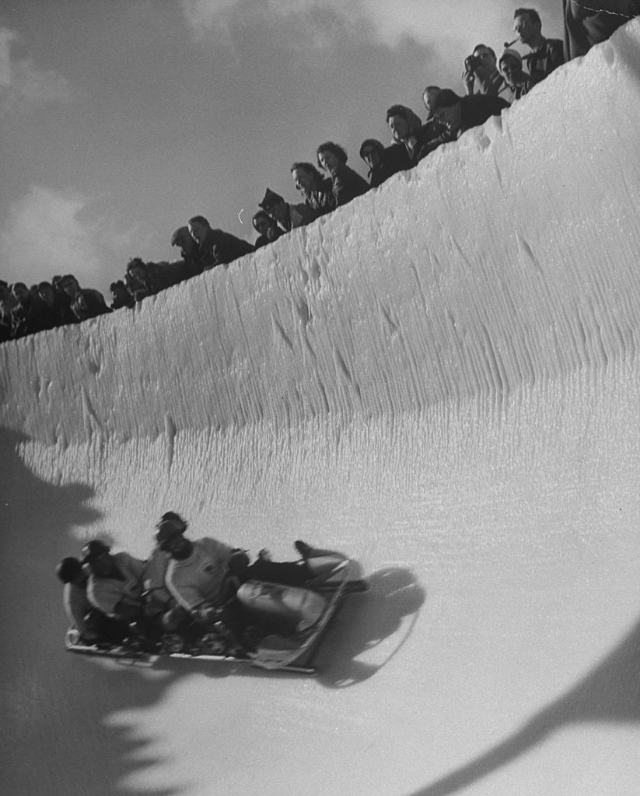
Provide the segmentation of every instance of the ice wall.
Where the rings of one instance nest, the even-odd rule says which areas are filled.
[[[513,109],[434,154],[415,171],[392,179],[384,187],[226,269],[221,268],[113,317],[2,347],[2,423],[42,441],[86,442],[95,431],[127,438],[163,434],[168,429],[237,427],[262,421],[287,429],[313,417],[352,418],[393,414],[482,394],[497,401],[520,384],[539,382],[581,367],[595,367],[635,354],[638,311],[637,253],[639,249],[637,128],[638,114],[638,45],[635,25],[623,36],[561,70]]]
[[[258,253],[109,317],[0,346],[0,396],[3,556],[1,636],[14,654],[2,658],[0,676],[8,716],[2,791],[17,796],[98,794],[375,794],[387,796],[444,796],[451,793],[631,796],[640,777],[637,749],[640,704],[636,660],[640,502],[633,496],[640,462],[638,350],[640,327],[640,163],[637,140],[640,112],[640,25],[636,23],[553,75],[507,113],[440,150],[411,172]],[[324,540],[358,557],[372,578],[372,594],[345,611],[324,677],[314,684],[171,668],[156,672],[97,668],[62,652],[59,589],[51,573],[59,557],[76,553],[80,540],[100,532],[138,555],[147,554],[154,519],[169,507],[185,512],[196,535],[212,532],[256,550],[267,542],[283,557],[296,537]]]

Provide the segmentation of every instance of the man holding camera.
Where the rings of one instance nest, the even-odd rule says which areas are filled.
[[[466,89],[467,95],[471,96],[477,94],[501,97],[510,103],[513,98],[509,87],[498,69],[496,55],[493,49],[483,44],[479,44],[474,49],[472,54],[465,59],[465,70],[463,74],[463,79]]]

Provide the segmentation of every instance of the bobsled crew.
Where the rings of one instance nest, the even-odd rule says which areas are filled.
[[[315,548],[300,540],[293,544],[300,558],[289,562],[275,562],[264,548],[252,563],[247,551],[208,537],[192,540],[185,535],[189,525],[177,512],[166,512],[156,526],[155,545],[148,559],[142,561],[126,552],[114,552],[102,539],[92,539],[83,546],[81,558],[65,557],[55,571],[63,585],[63,604],[70,623],[66,647],[75,652],[132,658],[166,655],[185,658],[228,659],[250,662],[263,668],[289,668],[310,673],[315,668],[309,663],[294,665],[309,655],[345,593],[366,590],[365,581],[351,579],[351,561],[339,552]]]

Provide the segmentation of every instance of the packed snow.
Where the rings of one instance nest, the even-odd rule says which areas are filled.
[[[634,22],[585,56],[558,70],[506,113],[429,156],[418,168],[250,256],[106,317],[0,346],[3,571],[2,586],[3,792],[9,796],[232,795],[527,796],[633,796],[640,789],[640,496],[640,278],[640,22]],[[156,519],[170,508],[189,518],[191,537],[211,535],[256,552],[266,544],[278,560],[292,558],[295,538],[338,549],[356,558],[371,584],[370,593],[350,596],[324,639],[316,678],[180,660],[144,667],[72,656],[62,647],[65,623],[54,567],[63,555],[77,555],[83,540],[99,535],[140,557],[149,554]]]

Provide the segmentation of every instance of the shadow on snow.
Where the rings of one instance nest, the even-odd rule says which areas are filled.
[[[0,515],[2,572],[0,578],[0,637],[3,643],[0,664],[3,763],[0,769],[0,792],[7,794],[86,796],[113,796],[124,777],[154,762],[142,759],[144,744],[127,735],[127,731],[111,725],[109,717],[119,710],[150,706],[159,700],[169,683],[149,682],[131,669],[90,665],[65,651],[63,642],[66,623],[61,601],[61,586],[53,571],[61,557],[77,554],[77,543],[70,534],[74,526],[89,526],[100,518],[98,513],[88,505],[94,490],[85,484],[58,486],[44,482],[32,474],[22,461],[17,448],[27,437],[2,429],[0,433]],[[145,790],[145,796],[173,796],[178,790]]]
[[[549,738],[553,733],[570,725],[582,722],[594,723],[609,722],[622,724],[640,722],[640,619],[621,643],[574,687],[535,715],[512,735],[474,759],[420,790],[414,792],[409,796],[448,796],[459,792],[499,769],[509,764]]]

